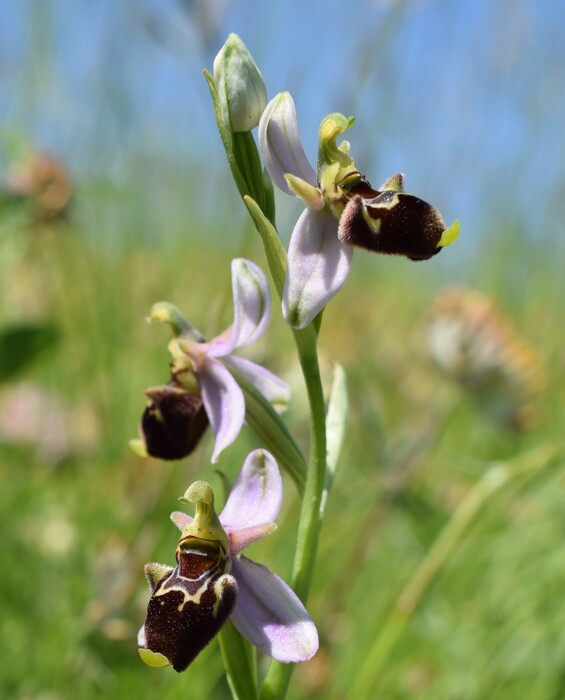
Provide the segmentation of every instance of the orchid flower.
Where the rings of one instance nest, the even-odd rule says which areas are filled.
[[[245,416],[245,397],[231,371],[235,371],[260,391],[267,400],[283,407],[289,400],[289,386],[263,367],[232,354],[235,349],[249,345],[261,336],[270,320],[271,298],[266,277],[259,267],[250,261],[240,258],[232,261],[232,284],[234,307],[234,322],[228,329],[208,343],[171,303],[159,302],[152,307],[149,321],[169,323],[174,335],[168,346],[173,358],[171,381],[165,386],[147,389],[146,394],[151,402],[142,417],[140,429],[143,439],[142,452],[165,459],[178,459],[192,453],[209,422],[215,435],[215,446],[211,462],[216,463],[222,450],[233,442],[241,430]],[[140,452],[139,445],[133,447]]]
[[[320,126],[317,172],[308,163],[299,136],[294,103],[289,93],[283,91],[266,106],[259,125],[259,146],[265,167],[279,188],[302,199],[307,204],[291,235],[282,304],[284,318],[293,328],[302,328],[309,324],[343,286],[349,273],[354,245],[385,254],[403,255],[416,260],[428,259],[458,238],[459,221],[447,229],[439,212],[430,205],[414,196],[403,192],[403,177],[400,173],[386,181],[378,190],[374,190],[362,174],[356,169],[346,141],[337,146],[335,141],[354,121],[336,113],[325,118]]]
[[[180,501],[195,504],[195,518],[180,512],[172,512],[171,519],[182,532],[176,551],[176,567],[171,567],[155,563],[147,564],[145,570],[152,593],[145,622],[138,635],[139,653],[144,662],[155,667],[170,665],[177,671],[183,671],[219,631],[229,617],[240,633],[260,650],[279,661],[287,663],[306,661],[316,653],[318,646],[317,630],[300,600],[284,581],[263,566],[239,554],[244,548],[274,531],[282,500],[282,480],[276,461],[265,450],[256,450],[248,456],[219,517],[215,514],[213,490],[206,482],[198,481],[192,484]]]

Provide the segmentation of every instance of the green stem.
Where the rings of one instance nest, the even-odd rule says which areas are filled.
[[[305,329],[293,333],[306,386],[310,408],[311,434],[310,458],[300,516],[292,578],[293,588],[302,601],[306,604],[310,588],[317,552],[321,525],[320,508],[326,477],[326,448],[325,407],[317,354],[317,335],[311,324]],[[260,694],[261,700],[281,700],[285,697],[294,665],[280,663],[273,661],[270,667]]]
[[[301,331],[294,331],[293,333],[306,386],[310,408],[311,434],[310,456],[305,488],[301,511],[293,572],[293,588],[304,603],[308,597],[317,550],[320,527],[320,505],[326,477],[326,449],[325,406],[317,353],[317,336],[313,328],[309,327]]]
[[[355,678],[350,697],[360,700],[368,700],[375,697],[387,662],[396,644],[418,608],[421,602],[440,572],[445,566],[481,510],[494,496],[512,486],[521,487],[559,462],[564,450],[562,445],[553,445],[535,450],[509,463],[496,465],[486,472],[465,497],[398,598],[374,643],[365,656],[361,667]]]
[[[317,341],[320,319],[318,315],[318,320],[301,330],[294,330],[293,334],[306,386],[310,410],[311,436],[310,455],[301,509],[292,577],[293,588],[302,601],[306,604],[317,552],[321,522],[321,505],[327,467],[325,413],[325,406],[317,353]],[[263,241],[266,257],[278,295],[282,298],[286,263],[286,253],[275,228],[251,197],[243,197]],[[260,694],[261,700],[281,700],[286,694],[293,666],[272,661]]]

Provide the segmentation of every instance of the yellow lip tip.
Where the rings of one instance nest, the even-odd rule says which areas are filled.
[[[145,445],[142,440],[138,439],[133,439],[129,441],[129,447],[137,456],[145,458],[149,456],[148,455]]]
[[[163,654],[146,649],[138,649],[140,657],[145,664],[151,667],[160,668],[171,665],[170,662]]]
[[[440,239],[438,243],[437,247],[445,247],[455,242],[459,236],[460,230],[460,221],[456,220],[451,226],[444,230]]]

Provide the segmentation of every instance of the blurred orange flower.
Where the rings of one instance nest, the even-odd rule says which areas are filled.
[[[47,221],[62,217],[66,213],[72,197],[72,183],[65,164],[59,160],[38,151],[21,163],[14,166],[7,176],[7,187],[11,193],[29,201],[33,209],[34,216],[37,221]]]
[[[535,347],[518,335],[510,320],[497,306],[493,299],[476,291],[455,287],[442,291],[433,304],[428,314],[427,337],[429,350],[436,365],[478,402],[481,408],[491,418],[502,425],[520,430],[530,427],[540,420],[540,411],[537,400],[547,385],[544,365]]]

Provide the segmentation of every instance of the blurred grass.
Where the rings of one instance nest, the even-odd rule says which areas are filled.
[[[183,675],[149,669],[138,660],[135,638],[148,596],[142,570],[145,561],[172,562],[177,536],[167,517],[191,480],[206,477],[221,493],[221,482],[209,465],[210,435],[189,459],[174,465],[138,459],[127,447],[144,404],[143,389],[168,377],[167,332],[142,322],[152,303],[162,298],[175,302],[204,334],[212,337],[231,321],[229,265],[232,254],[246,254],[265,266],[260,242],[248,224],[236,241],[218,245],[215,223],[193,235],[145,243],[136,238],[134,225],[112,246],[96,245],[96,218],[81,217],[80,205],[67,222],[36,229],[7,218],[0,229],[1,323],[45,322],[58,328],[59,343],[43,352],[25,373],[25,382],[56,397],[62,418],[48,429],[65,437],[58,450],[45,450],[38,436],[0,443],[0,519],[2,536],[0,696],[14,698],[229,698],[215,641]],[[310,609],[319,626],[323,646],[314,660],[297,669],[290,697],[348,698],[355,675],[399,594],[466,493],[494,460],[509,460],[535,447],[562,439],[564,373],[559,264],[509,230],[500,232],[485,258],[460,262],[456,246],[424,265],[356,253],[353,276],[325,314],[321,338],[322,368],[329,382],[332,358],[346,366],[352,408],[345,450],[330,499]],[[565,598],[563,468],[489,505],[441,572],[390,655],[380,685],[382,698],[513,699],[517,697],[556,700],[565,694]],[[550,376],[541,425],[524,434],[508,433],[487,420],[472,403],[433,368],[424,344],[424,317],[432,298],[464,266],[466,282],[498,298],[521,333],[540,349]],[[307,411],[292,345],[275,303],[272,324],[265,338],[248,354],[288,379],[295,389],[287,420],[303,446],[307,446]],[[251,555],[289,578],[299,502],[289,479],[277,534],[253,547]],[[241,440],[226,451],[219,465],[232,479],[256,441],[247,428]],[[142,220],[149,203],[139,198],[134,220]],[[2,411],[11,410],[7,394],[2,394]],[[19,375],[6,388],[14,388],[23,380]]]

